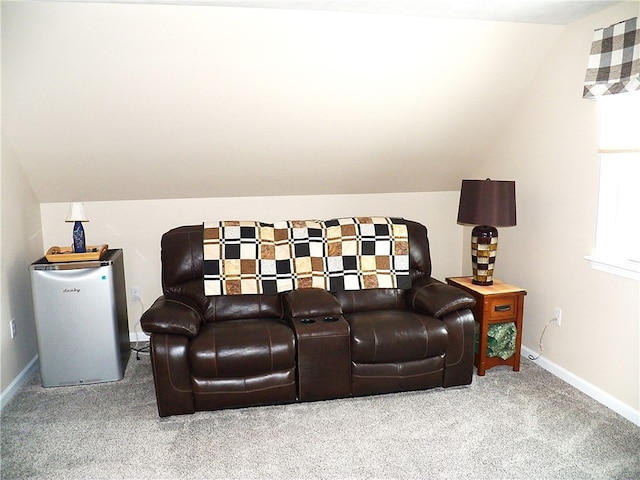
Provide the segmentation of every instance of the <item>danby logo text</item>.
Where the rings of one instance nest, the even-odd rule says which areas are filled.
[[[79,293],[80,291],[80,289],[79,288],[75,288],[69,289],[65,288],[64,290],[63,288],[63,293]]]

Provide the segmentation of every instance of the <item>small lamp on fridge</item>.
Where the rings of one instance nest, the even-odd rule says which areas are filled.
[[[85,253],[86,251],[85,232],[82,223],[84,222],[88,222],[84,210],[84,205],[81,203],[71,203],[67,217],[65,221],[74,223],[73,232],[73,249],[74,253]]]

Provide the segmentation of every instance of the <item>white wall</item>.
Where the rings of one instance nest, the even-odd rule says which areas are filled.
[[[65,2],[3,2],[3,89],[8,93],[3,109],[6,131],[41,202],[91,201],[322,194],[358,194],[454,190],[479,148],[493,142],[522,92],[563,28],[559,26],[388,15],[253,8]]]
[[[161,294],[160,259],[160,238],[163,233],[176,226],[221,220],[259,220],[268,222],[291,219],[326,219],[345,216],[371,215],[398,216],[421,222],[429,228],[434,277],[444,280],[445,276],[462,275],[461,256],[463,228],[456,224],[459,192],[434,192],[430,193],[305,196],[256,197],[100,202],[85,202],[85,211],[90,221],[84,225],[88,244],[108,244],[112,248],[122,248],[124,252],[126,281],[128,289],[133,286],[140,287],[143,306],[147,308]],[[54,245],[70,245],[72,224],[64,222],[68,209],[68,203],[43,203],[41,207],[43,238],[43,251]],[[142,305],[131,301],[128,291],[128,304],[130,331],[141,331],[136,325],[142,312]]]
[[[39,204],[15,156],[3,137],[2,144],[1,181],[1,215],[2,227],[0,240],[1,284],[0,353],[0,387],[3,406],[14,392],[11,384],[21,372],[31,364],[37,355],[37,350],[28,267],[30,263],[41,255],[42,237],[41,233]],[[13,340],[10,335],[9,323],[11,319],[15,319],[17,334]]]
[[[527,289],[523,344],[537,353],[539,338],[545,324],[552,316],[554,307],[562,308],[562,326],[549,326],[544,338],[544,358],[570,374],[578,377],[625,405],[640,419],[640,292],[638,282],[591,269],[584,256],[594,253],[599,174],[598,145],[598,115],[596,102],[582,99],[582,84],[594,30],[640,14],[640,3],[626,2],[568,26],[521,102],[520,107],[505,129],[503,137],[486,156],[489,160],[473,169],[477,178],[512,179],[517,181],[518,223],[516,227],[502,229],[497,263],[500,277]]]

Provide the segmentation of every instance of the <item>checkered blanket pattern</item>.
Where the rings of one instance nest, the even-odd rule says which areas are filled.
[[[385,217],[352,217],[324,221],[306,220],[282,221],[271,224],[251,221],[229,221],[204,223],[203,253],[204,257],[204,287],[206,295],[271,294],[304,288],[321,288],[332,291],[378,288],[410,288],[408,231],[404,219]]]
[[[622,93],[640,90],[640,25],[636,17],[595,31],[584,83],[583,98],[593,98],[605,95]]]

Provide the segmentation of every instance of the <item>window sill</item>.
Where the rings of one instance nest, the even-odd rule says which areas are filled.
[[[601,258],[601,257],[588,256],[584,258],[591,263],[591,268],[635,280],[640,281],[640,263],[628,261]]]

